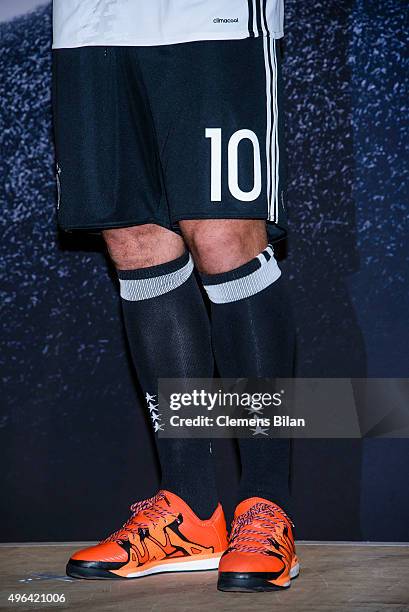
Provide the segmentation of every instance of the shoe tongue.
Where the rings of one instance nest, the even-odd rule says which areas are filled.
[[[187,505],[180,497],[173,493],[167,490],[162,489],[159,493],[165,496],[159,501],[160,505],[166,508],[179,511],[182,508],[186,507]]]
[[[235,510],[234,515],[235,518],[243,514],[256,504],[261,503],[265,504],[274,505],[273,503],[265,499],[258,497],[254,497],[247,499],[238,504]]]
[[[175,495],[165,490],[161,490],[154,496],[146,500],[142,500],[141,502],[136,502],[136,504],[142,504],[138,511],[137,509],[137,514],[148,512],[153,508],[161,508],[170,512],[175,512],[175,502],[177,503],[176,510],[181,503],[183,504],[183,501]]]

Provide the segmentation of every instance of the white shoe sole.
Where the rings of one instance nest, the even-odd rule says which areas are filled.
[[[130,573],[125,577],[130,578],[136,578],[164,572],[177,572],[200,571],[213,570],[218,568],[221,556],[221,555],[205,559],[201,559],[181,562],[168,562],[157,565],[148,569]]]

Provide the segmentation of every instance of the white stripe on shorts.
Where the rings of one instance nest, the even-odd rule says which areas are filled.
[[[267,184],[267,220],[274,222],[278,222],[278,194],[279,172],[279,153],[278,130],[278,106],[277,83],[277,74],[276,41],[265,35],[263,40],[266,81],[266,162]],[[263,22],[263,27],[267,28],[266,16],[263,10],[262,16]]]

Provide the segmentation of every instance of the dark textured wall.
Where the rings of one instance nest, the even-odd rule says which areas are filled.
[[[2,138],[1,235],[0,267],[2,316],[1,374],[3,385],[0,427],[3,467],[2,478],[1,540],[74,540],[100,538],[126,516],[129,502],[153,493],[157,484],[154,456],[123,339],[116,286],[97,238],[57,235],[50,102],[50,64],[51,14],[48,7],[0,27],[2,87],[0,102],[0,125]],[[287,32],[284,58],[291,237],[283,266],[291,279],[299,331],[298,372],[300,376],[367,376],[404,377],[408,375],[408,260],[407,91],[403,88],[407,64],[405,30],[406,2],[335,1],[310,3],[287,0]],[[400,477],[409,467],[409,446],[406,440],[327,441],[307,440],[294,442],[293,477],[298,537],[316,539],[353,539],[408,540],[409,494]],[[230,507],[237,473],[230,445],[217,443],[222,498]]]

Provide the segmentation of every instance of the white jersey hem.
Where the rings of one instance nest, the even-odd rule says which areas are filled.
[[[94,41],[77,43],[66,45],[52,45],[52,49],[61,49],[103,46],[101,47],[120,46],[126,47],[141,46],[162,46],[194,42],[220,40],[233,40],[250,38],[248,31],[231,33],[228,37],[222,33],[217,33],[213,32],[207,33],[202,32],[198,34],[192,35],[188,38],[184,37],[182,38],[168,39],[160,42],[156,39],[138,39],[137,41],[111,40],[104,43],[98,43]],[[275,39],[283,38],[284,34],[282,30],[278,32],[271,32],[262,36],[256,36],[253,38],[264,37],[269,37]]]

